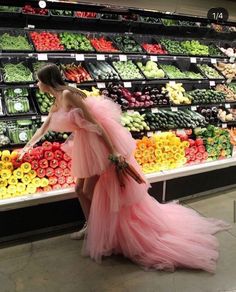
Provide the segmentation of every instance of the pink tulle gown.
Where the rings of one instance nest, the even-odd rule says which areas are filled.
[[[115,169],[108,159],[109,151],[102,138],[97,126],[85,120],[81,109],[75,108],[67,112],[63,110],[53,113],[50,129],[56,131],[74,132],[62,148],[72,157],[72,174],[78,178],[84,178],[96,175],[101,175],[95,187],[88,224],[88,232],[84,244],[83,253],[100,263],[102,256],[108,256],[112,254],[122,254],[146,269],[153,269],[173,271],[177,267],[184,267],[205,270],[209,272],[215,271],[218,254],[218,243],[213,234],[221,230],[228,229],[229,225],[221,220],[209,219],[203,217],[193,210],[174,203],[160,204],[146,192],[150,184],[138,184],[131,178],[127,178],[125,189],[120,187],[116,176]],[[100,100],[90,97],[85,100],[88,109],[99,124],[105,129],[117,151],[124,156],[136,169],[141,170],[134,157],[135,142],[128,131],[120,125],[120,107],[111,101],[107,100]]]

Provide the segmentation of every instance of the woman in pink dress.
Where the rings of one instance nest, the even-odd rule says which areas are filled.
[[[72,175],[77,178],[75,191],[79,199],[88,225],[81,232],[73,234],[73,238],[80,238],[85,234],[83,253],[100,263],[103,256],[108,256],[112,254],[122,254],[146,269],[153,269],[174,271],[176,267],[184,267],[204,270],[213,273],[215,269],[218,256],[218,243],[213,234],[221,230],[229,229],[229,225],[221,220],[204,218],[193,210],[174,203],[161,204],[148,194],[149,185],[145,179],[133,155],[135,148],[135,143],[130,134],[120,123],[121,110],[118,105],[108,99],[98,100],[92,97],[86,97],[81,91],[66,85],[57,66],[49,63],[38,72],[38,86],[41,92],[49,93],[55,97],[55,102],[45,122],[23,149],[20,158],[49,130],[73,133],[63,146],[63,150],[72,157]],[[140,184],[128,175],[124,178],[125,188],[120,185],[115,166],[108,158],[111,153],[118,158],[122,157],[139,172],[145,182]]]

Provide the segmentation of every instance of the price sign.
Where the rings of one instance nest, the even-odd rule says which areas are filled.
[[[219,21],[227,21],[229,16],[229,14],[227,10],[225,8],[221,7],[215,7],[217,8],[212,8],[208,11],[207,15],[208,19]]]
[[[99,82],[98,84],[97,82],[97,88],[101,89],[106,87],[105,83],[103,83]]]
[[[232,106],[231,105],[227,103],[226,105],[225,103],[225,108],[228,109]]]
[[[37,56],[39,61],[43,61],[48,60],[48,55],[44,53],[45,54],[38,54]]]
[[[171,111],[176,112],[178,111],[178,107],[171,107]]]
[[[210,81],[210,86],[215,86],[215,81]]]
[[[222,123],[222,128],[227,128],[227,124],[226,123]]]
[[[170,86],[171,85],[175,85],[177,83],[174,81],[169,81]]]
[[[127,61],[127,56],[125,55],[119,55],[120,62],[121,61]]]
[[[147,136],[150,137],[153,135],[153,132],[147,132]]]
[[[194,111],[198,110],[197,109],[197,107],[195,106],[191,106],[191,110]]]
[[[150,60],[156,62],[158,60],[157,57],[158,56],[150,56]]]
[[[97,60],[100,61],[106,60],[105,59],[105,55],[101,54],[98,54],[97,56]]]
[[[129,88],[133,87],[132,86],[131,82],[124,82],[123,85],[124,83],[124,87]]]
[[[211,62],[212,64],[216,64],[216,59],[211,58]]]
[[[84,54],[76,54],[75,57],[77,61],[84,61],[85,57],[84,58]]]
[[[195,57],[191,57],[190,59],[190,63],[197,63],[197,61]]]
[[[32,88],[34,87],[34,84],[29,84],[29,87]]]
[[[159,112],[158,108],[152,108],[151,111],[153,113],[158,113]]]

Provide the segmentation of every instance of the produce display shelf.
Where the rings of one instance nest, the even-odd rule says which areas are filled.
[[[0,212],[21,208],[26,207],[65,200],[76,198],[73,188],[64,189],[56,190],[48,192],[42,192],[34,194],[6,199],[0,200]],[[211,162],[206,162],[202,164],[198,164],[189,166],[185,166],[180,168],[147,174],[146,175],[147,180],[151,183],[166,181],[177,178],[216,170],[234,166],[236,165],[236,157],[234,156],[227,159],[219,160]]]
[[[97,60],[102,55],[106,59],[115,60],[119,60],[126,56],[127,60],[138,60],[143,59],[156,61],[156,60],[168,61],[185,60],[195,63],[204,62],[213,63],[216,61],[230,62],[230,58],[226,56],[210,57],[211,56],[201,57],[197,56],[173,55],[152,55],[143,53],[141,54],[132,54],[122,53],[118,54],[108,53],[86,53],[76,52],[70,53],[63,51],[63,53],[53,52],[48,52],[32,53],[34,52],[28,53],[23,53],[17,52],[13,53],[7,52],[0,52],[0,59],[9,58],[15,58],[26,57],[36,59],[42,58],[47,60],[48,59],[73,59],[75,60],[81,58],[87,60]]]
[[[222,84],[226,83],[226,80],[221,79],[209,80],[186,79],[177,79],[173,80],[165,79],[155,79],[151,80],[134,80],[124,81],[118,80],[112,81],[113,83],[122,84],[126,87],[132,87],[132,83],[134,85],[148,85],[165,84],[171,82],[187,84],[200,84],[211,85],[213,81],[217,84]],[[101,89],[101,88],[105,88],[111,81],[101,80],[102,81],[93,82],[95,81],[79,83],[74,83],[70,81],[69,83],[73,84],[77,84],[78,87],[81,87],[96,86]],[[0,88],[9,88],[7,87],[16,88],[20,88],[18,87],[27,88],[37,88],[37,84],[10,84],[12,85],[1,83]],[[127,83],[130,83],[131,86],[127,86]]]

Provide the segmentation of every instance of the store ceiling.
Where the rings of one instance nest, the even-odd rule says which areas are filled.
[[[93,3],[105,5],[111,5],[117,7],[127,7],[136,8],[159,11],[162,12],[169,12],[181,15],[195,16],[202,17],[207,17],[207,13],[210,8],[223,7],[228,10],[229,14],[229,21],[236,22],[236,0],[202,0],[195,1],[191,0],[140,0],[108,0],[110,1],[102,0],[98,0],[94,1],[88,0],[78,1],[74,0],[70,1],[65,0],[59,2],[68,2],[81,3],[79,4],[86,3]],[[56,2],[55,0],[51,0],[52,2]]]

